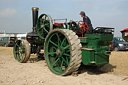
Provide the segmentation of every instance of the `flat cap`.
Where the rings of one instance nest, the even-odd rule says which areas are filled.
[[[85,17],[85,13],[86,12],[82,11],[81,10],[80,15],[84,15]]]

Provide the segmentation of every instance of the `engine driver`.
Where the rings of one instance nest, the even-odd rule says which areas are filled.
[[[82,18],[83,16],[83,22],[84,22],[88,25],[89,29],[87,32],[89,34],[93,32],[93,30],[92,26],[91,21],[88,16],[86,16],[84,11],[81,11],[80,14]]]

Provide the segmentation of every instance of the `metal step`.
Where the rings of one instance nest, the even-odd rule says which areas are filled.
[[[83,50],[94,51],[94,49],[82,47],[81,49]]]

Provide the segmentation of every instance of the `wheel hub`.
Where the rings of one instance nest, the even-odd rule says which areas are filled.
[[[61,55],[62,51],[63,50],[59,49],[57,51],[56,49],[56,54],[59,55]]]
[[[44,25],[41,25],[41,28],[44,28]]]

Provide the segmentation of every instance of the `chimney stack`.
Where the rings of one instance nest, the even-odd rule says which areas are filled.
[[[35,7],[33,7],[32,10],[33,24],[33,29],[32,27],[34,33],[35,31],[36,33],[36,27],[38,16],[38,14],[39,8]]]

